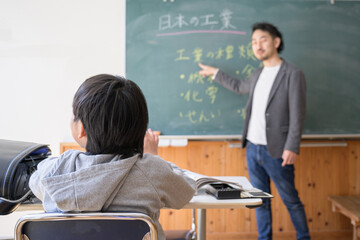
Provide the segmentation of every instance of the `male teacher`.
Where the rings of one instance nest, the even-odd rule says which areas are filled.
[[[310,239],[305,212],[294,183],[294,164],[297,159],[305,113],[306,84],[303,72],[278,56],[284,47],[281,33],[276,27],[268,23],[255,23],[252,28],[252,49],[256,57],[263,63],[264,67],[256,70],[248,79],[240,80],[231,77],[219,69],[199,63],[201,70],[198,72],[204,76],[214,75],[215,81],[232,91],[239,94],[250,93],[246,111],[246,116],[244,124],[242,144],[246,149],[247,163],[251,182],[254,187],[270,193],[270,178],[271,178],[289,212],[292,221],[297,233],[297,239]],[[259,235],[257,239],[272,239],[272,221],[270,199],[265,199],[262,207],[256,209],[257,226]]]

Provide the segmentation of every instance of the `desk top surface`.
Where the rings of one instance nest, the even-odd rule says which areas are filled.
[[[185,209],[195,209],[193,208],[202,209],[208,209],[231,208],[236,208],[253,207],[258,206],[262,204],[262,200],[259,198],[235,199],[229,199],[217,200],[214,196],[207,194],[202,188],[198,194],[193,197],[190,202],[183,207]],[[212,176],[215,178],[226,181],[235,182],[238,184],[242,185],[244,189],[249,189],[253,188],[249,181],[246,177],[242,176]]]

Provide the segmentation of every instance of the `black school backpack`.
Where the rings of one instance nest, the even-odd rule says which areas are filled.
[[[5,215],[14,211],[21,203],[27,202],[32,202],[35,198],[28,185],[31,174],[36,170],[38,163],[50,156],[51,152],[48,145],[35,143],[6,140],[0,139],[0,215]]]

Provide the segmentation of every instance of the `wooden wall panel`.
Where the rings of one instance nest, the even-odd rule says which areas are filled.
[[[332,213],[328,195],[360,195],[360,141],[347,141],[347,147],[302,147],[300,156],[295,165],[295,183],[301,199],[304,204],[310,230],[312,236],[325,236],[332,235],[340,237],[350,235],[352,228],[349,220],[340,214]],[[244,149],[236,148],[230,148],[228,142],[218,141],[190,141],[186,147],[159,147],[159,155],[168,161],[172,161],[180,167],[203,174],[213,176],[248,176],[246,162],[246,154]],[[251,209],[212,209],[207,211],[207,235],[209,239],[238,239],[246,237],[250,239],[256,238],[256,224],[255,211]],[[295,232],[286,209],[279,196],[274,185],[271,184],[272,193],[275,197],[272,202],[273,216],[273,231],[275,236],[282,236],[286,239],[295,237]],[[161,211],[160,221],[164,229],[189,229],[191,225],[191,210],[175,210],[165,209]],[[64,143],[60,145],[62,151],[73,148],[77,145],[70,143]]]
[[[349,157],[348,155],[349,163],[349,172],[348,179],[350,191],[349,194],[352,195],[360,195],[360,144],[357,142],[349,142]]]

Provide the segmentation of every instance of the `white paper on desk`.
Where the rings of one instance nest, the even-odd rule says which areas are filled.
[[[211,177],[204,175],[199,174],[188,170],[184,170],[184,173],[189,177],[196,181],[197,189],[199,189],[206,185],[210,183],[215,183],[217,182],[222,183],[226,183],[237,189],[246,189],[242,181],[238,181],[238,179],[236,179],[229,177]],[[242,177],[246,186],[251,188],[251,186],[246,177]]]
[[[236,177],[241,179],[239,182],[242,186],[244,190],[248,190],[253,189],[253,187],[247,178],[248,177],[243,176],[238,176],[240,177]],[[228,179],[229,178],[229,182],[230,181],[232,180],[230,178],[232,177],[219,177],[220,178],[224,178]]]

